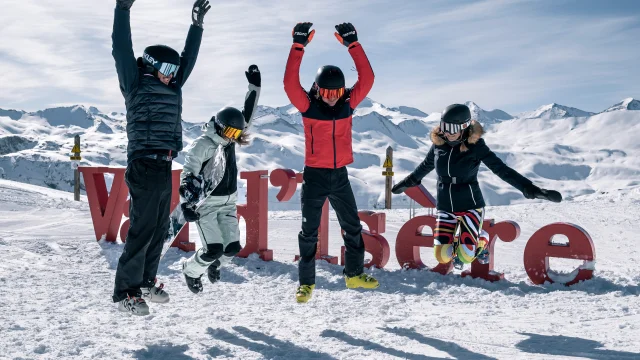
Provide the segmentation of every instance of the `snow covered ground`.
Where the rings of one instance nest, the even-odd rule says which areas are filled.
[[[0,359],[203,359],[216,358],[267,359],[573,359],[640,359],[640,280],[636,260],[640,255],[636,240],[638,228],[637,211],[640,201],[638,188],[618,194],[593,194],[561,204],[541,203],[487,208],[490,218],[517,221],[523,230],[519,240],[496,244],[496,269],[505,273],[506,281],[496,283],[398,268],[393,249],[398,228],[408,219],[408,210],[388,210],[386,237],[392,249],[391,261],[385,269],[370,270],[382,283],[377,291],[346,290],[339,266],[318,262],[318,288],[309,304],[296,304],[293,297],[297,281],[297,266],[292,260],[297,250],[296,235],[300,225],[299,211],[270,212],[269,228],[270,248],[274,250],[275,262],[263,262],[257,258],[237,259],[223,272],[222,281],[214,286],[206,282],[204,293],[197,297],[187,290],[179,268],[189,255],[173,248],[161,264],[158,276],[172,296],[170,304],[152,306],[150,316],[141,318],[120,314],[110,299],[115,269],[123,244],[96,243],[86,200],[75,202],[71,193],[0,179]],[[533,286],[527,278],[521,259],[526,241],[537,228],[555,221],[572,222],[588,230],[595,244],[597,257],[595,279],[567,288],[557,285]],[[332,214],[330,253],[338,256],[340,245],[336,221]],[[552,268],[569,271],[576,263],[551,260]],[[427,249],[421,253],[428,266],[436,263]]]

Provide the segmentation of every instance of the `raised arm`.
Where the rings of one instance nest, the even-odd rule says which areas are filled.
[[[257,65],[251,65],[245,73],[249,83],[248,87],[248,91],[245,97],[244,107],[242,111],[245,119],[245,132],[250,127],[251,121],[255,112],[257,106],[260,93],[261,81],[261,75]]]
[[[138,81],[139,73],[138,68],[134,54],[131,37],[130,16],[130,9],[135,0],[118,0],[115,10],[112,38],[112,55],[115,61],[116,69],[121,91],[125,97],[134,89]]]
[[[337,31],[335,35],[339,42],[348,48],[348,50],[354,61],[358,75],[358,79],[354,86],[350,89],[350,106],[354,110],[360,102],[365,99],[373,86],[375,76],[370,63],[362,47],[358,41],[357,32],[354,26],[350,23],[344,23],[335,26]]]
[[[187,37],[184,49],[181,55],[180,63],[180,67],[176,76],[176,82],[178,86],[182,87],[186,82],[195,66],[196,61],[198,56],[203,34],[203,25],[204,17],[211,7],[208,0],[196,0],[193,7],[192,14],[192,19],[193,23],[190,27]]]
[[[284,77],[284,88],[287,95],[292,104],[301,112],[305,112],[310,107],[310,101],[307,93],[301,85],[299,76],[300,66],[304,52],[304,48],[312,39],[316,30],[310,30],[312,23],[298,23],[294,28],[292,32],[293,42],[287,62]]]

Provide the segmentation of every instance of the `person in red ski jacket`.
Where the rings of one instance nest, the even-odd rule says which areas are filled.
[[[292,32],[293,42],[287,62],[284,78],[284,88],[290,101],[302,114],[305,136],[305,163],[303,178],[301,199],[302,215],[302,229],[298,236],[300,252],[299,269],[299,277],[300,285],[296,293],[297,302],[308,302],[315,287],[315,259],[322,208],[327,198],[335,211],[342,230],[346,248],[344,273],[347,288],[377,288],[379,285],[377,280],[363,272],[364,254],[364,244],[361,234],[362,229],[358,215],[356,202],[349,180],[346,166],[353,163],[352,138],[352,116],[356,107],[368,94],[374,84],[374,73],[363,49],[358,41],[357,32],[351,23],[337,25],[335,35],[339,42],[346,46],[355,63],[358,74],[358,80],[352,88],[345,88],[345,78],[340,68],[330,65],[321,67],[318,71],[312,88],[307,92],[300,84],[299,72],[305,46],[312,40],[316,30],[311,30],[312,23],[297,23]]]

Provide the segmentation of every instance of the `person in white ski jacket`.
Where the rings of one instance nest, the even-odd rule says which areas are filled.
[[[209,279],[213,284],[220,279],[220,267],[233,258],[241,249],[236,206],[237,196],[237,182],[238,172],[235,153],[235,144],[243,145],[248,143],[247,131],[256,108],[260,92],[261,78],[257,65],[251,65],[246,73],[249,84],[243,111],[230,107],[222,108],[203,128],[203,134],[194,141],[187,153],[181,177],[181,185],[179,190],[181,197],[181,206],[185,220],[196,224],[203,246],[183,264],[183,272],[189,289],[197,294],[203,290],[201,278],[206,270]],[[198,201],[202,203],[196,208]]]

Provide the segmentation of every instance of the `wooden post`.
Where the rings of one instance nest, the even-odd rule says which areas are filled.
[[[413,219],[414,215],[415,217],[414,200],[410,198],[410,219]]]
[[[74,201],[80,201],[80,174],[78,168],[79,162],[81,159],[80,152],[81,154],[80,147],[80,136],[76,135],[74,138],[74,146],[72,150],[73,155],[71,156],[71,160],[73,161],[72,165],[74,169]]]
[[[392,195],[391,191],[393,184],[393,173],[392,169],[393,165],[393,150],[391,146],[388,146],[386,150],[386,157],[383,166],[386,170],[382,173],[385,177],[385,209],[391,209],[392,205],[391,196]]]

